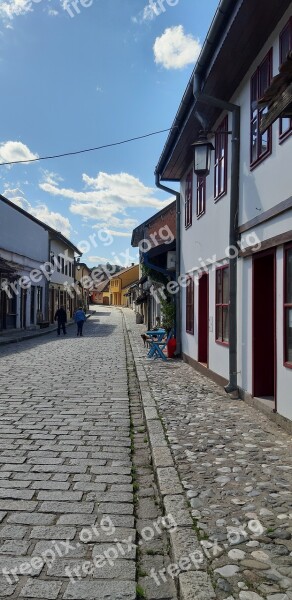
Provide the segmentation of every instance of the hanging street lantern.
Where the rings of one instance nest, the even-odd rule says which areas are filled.
[[[199,139],[192,144],[194,157],[194,171],[197,176],[203,177],[209,175],[210,171],[211,152],[214,148],[213,144],[207,140],[207,136],[205,131],[201,131],[199,135]]]

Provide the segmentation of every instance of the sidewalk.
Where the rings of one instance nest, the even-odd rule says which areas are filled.
[[[32,339],[36,337],[40,337],[51,333],[57,331],[57,324],[52,324],[47,327],[43,329],[35,329],[25,330],[19,329],[10,331],[0,332],[0,346],[13,343],[17,343],[23,341]],[[95,311],[90,311],[85,315],[88,319]],[[67,322],[66,326],[68,327],[74,324],[74,320]]]
[[[152,458],[165,514],[171,513],[178,525],[177,531],[170,534],[173,563],[178,564],[178,583],[181,598],[188,600],[208,600],[215,598],[222,600],[292,600],[292,443],[291,436],[259,412],[241,401],[232,400],[221,388],[180,360],[172,360],[164,363],[160,360],[148,359],[140,336],[146,326],[135,324],[135,315],[130,309],[123,309],[135,362],[150,441]],[[196,566],[184,567],[184,562],[194,551],[198,558]]]

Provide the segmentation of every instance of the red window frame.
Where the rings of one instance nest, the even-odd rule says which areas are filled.
[[[287,323],[288,325],[289,314],[290,310],[292,313],[292,297],[290,302],[288,302],[288,296],[287,298],[288,290],[288,253],[292,253],[292,243],[284,247],[284,286],[283,321],[284,337],[283,335],[284,343],[284,366],[288,368],[292,369],[292,356],[290,361],[288,355],[288,329],[291,329],[291,337],[292,335],[292,328],[288,328]],[[290,285],[292,286],[292,281]]]
[[[287,23],[281,32],[279,38],[279,66],[281,66],[286,59],[287,53],[292,50],[292,18],[291,16]],[[286,117],[288,118],[279,118],[279,138],[280,142],[284,141],[292,132],[292,118]],[[285,121],[287,125],[285,129],[284,125]]]
[[[196,212],[197,218],[201,217],[205,212],[206,204],[206,177],[204,176],[197,176],[197,187],[196,208]]]
[[[219,199],[227,193],[227,177],[228,143],[228,114],[220,124],[216,131],[215,136],[215,148],[214,171],[214,199],[215,201]]]
[[[225,265],[216,269],[216,278],[215,301],[215,313],[216,317],[215,321],[215,337],[216,343],[226,346],[229,346],[229,265]],[[225,294],[224,279],[224,270],[227,274],[228,290],[228,300],[224,299]],[[227,313],[228,333],[228,340],[224,338],[224,317]]]
[[[254,168],[268,156],[272,153],[272,126],[270,126],[264,134],[259,134],[259,128],[262,116],[267,112],[267,107],[258,108],[257,103],[271,83],[273,66],[273,50],[272,47],[254,73],[251,79],[250,92],[250,166],[251,170]],[[253,140],[255,140],[255,144],[253,144]]]
[[[192,169],[188,174],[186,178],[185,189],[185,228],[191,227],[192,223],[192,208],[193,186],[193,174]]]
[[[186,332],[193,335],[194,333],[194,280],[193,276],[187,276],[186,281]]]

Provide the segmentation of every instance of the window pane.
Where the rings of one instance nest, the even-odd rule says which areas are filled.
[[[224,157],[220,162],[219,168],[220,170],[220,187],[219,192],[220,194],[224,192],[224,182],[225,172]]]
[[[223,296],[222,303],[225,304],[229,304],[229,268],[226,268],[222,270],[223,272]]]
[[[251,101],[252,107],[251,105],[252,111],[252,117],[254,117],[257,111],[256,108],[253,110],[255,102],[257,101],[257,79],[256,74],[252,77],[251,84]]]
[[[257,161],[257,120],[254,120],[251,125],[251,157],[253,163],[256,159]]]
[[[288,53],[291,49],[291,26],[290,22],[289,22],[283,31],[280,38],[280,62],[281,64],[286,60]]]
[[[222,317],[223,323],[223,340],[224,342],[228,342],[229,340],[229,311],[227,307],[223,307],[223,319]]]
[[[281,118],[280,133],[280,135],[284,135],[289,131],[290,131],[292,125],[292,121],[291,118],[285,117],[287,118]]]
[[[219,180],[218,163],[215,167],[215,170],[214,174],[215,178],[214,189],[215,196],[216,198],[219,194]]]
[[[270,82],[270,64],[269,55],[259,69],[259,95],[258,99],[262,97],[264,93],[269,86]]]
[[[218,304],[222,302],[222,269],[219,269],[216,273],[216,303]]]
[[[216,339],[222,341],[222,307],[217,307],[216,310]]]
[[[286,309],[286,355],[285,357],[287,362],[291,362],[292,364],[292,308],[288,308],[290,309]]]
[[[288,250],[287,249],[286,258],[286,302],[290,304],[291,303],[292,305],[292,248]]]

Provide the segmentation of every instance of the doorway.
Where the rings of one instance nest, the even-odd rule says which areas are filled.
[[[275,274],[275,252],[272,251],[253,258],[253,396],[263,399],[269,405],[274,408],[275,399],[276,365],[275,321],[276,313]]]
[[[209,310],[208,306],[209,298],[209,277],[207,273],[203,273],[199,279],[198,300],[198,361],[203,364],[208,365],[208,346],[209,324]]]

